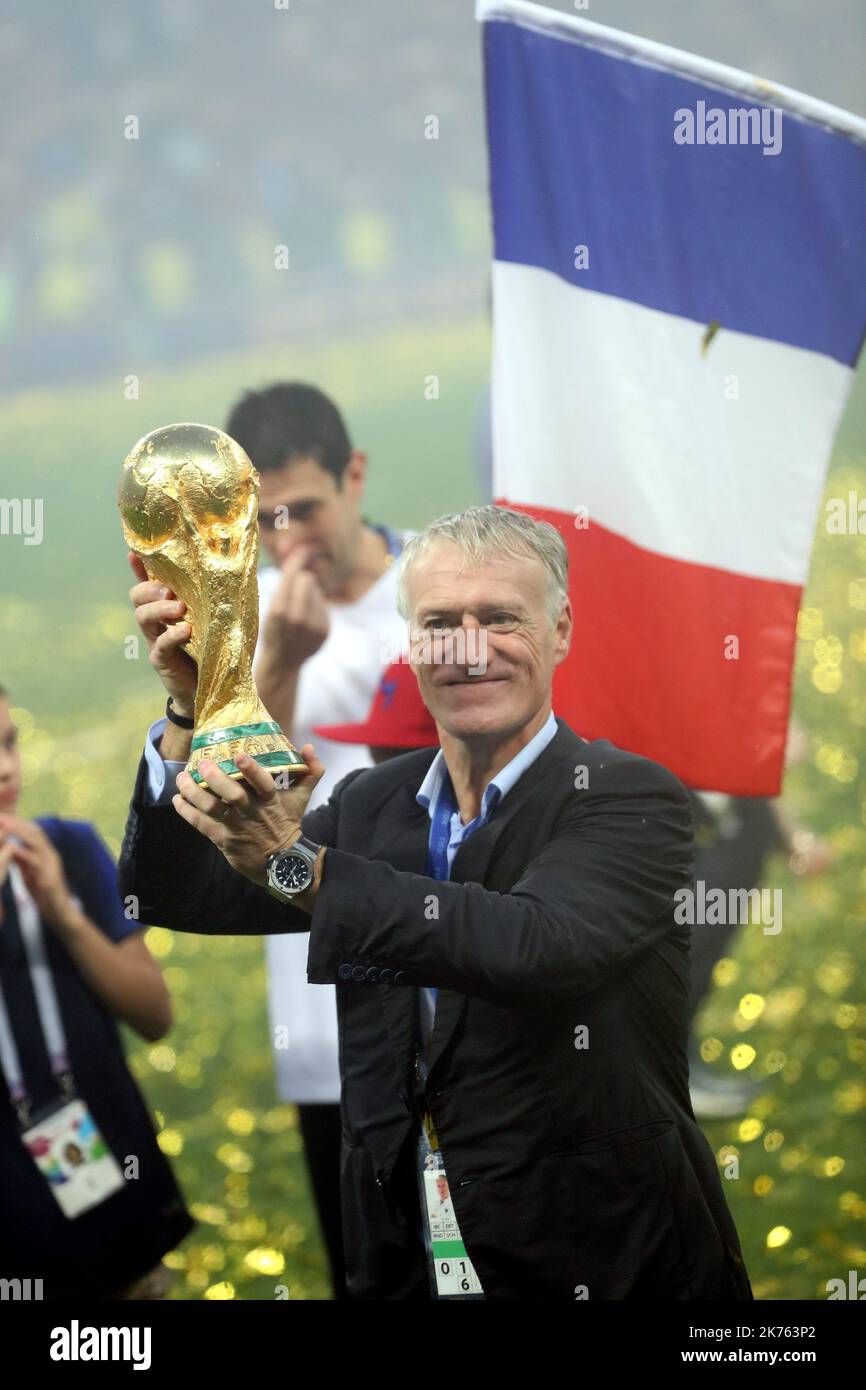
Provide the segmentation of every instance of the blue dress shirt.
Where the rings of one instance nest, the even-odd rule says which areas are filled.
[[[431,823],[428,845],[427,875],[440,880],[449,879],[454,858],[461,844],[477,829],[487,823],[499,803],[527,769],[535,762],[557,732],[556,718],[551,710],[546,722],[526,745],[488,782],[482,794],[481,811],[469,824],[463,826],[442,749],[436,754],[416,795],[416,801],[428,810]],[[423,1060],[435,1016],[436,988],[425,988],[419,991],[421,1043]]]
[[[177,793],[176,778],[186,766],[186,760],[163,760],[156,746],[156,741],[162,738],[168,722],[167,717],[161,717],[148,728],[144,750],[144,754],[147,765],[147,786],[152,804],[162,805],[171,804],[173,796]]]

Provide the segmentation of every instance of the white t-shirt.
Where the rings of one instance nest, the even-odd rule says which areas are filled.
[[[299,677],[291,739],[298,749],[311,741],[326,770],[310,798],[310,810],[328,799],[335,784],[352,769],[373,765],[366,745],[339,743],[312,733],[313,726],[355,723],[367,718],[384,669],[409,647],[406,621],[396,613],[396,559],[356,603],[329,604],[330,630],[321,648],[303,664]],[[297,1103],[338,1103],[340,1094],[335,986],[309,984],[306,977],[309,932],[268,936],[265,941],[268,976],[269,1010],[277,1092],[281,1100]],[[259,571],[260,627],[256,658],[260,652],[265,616],[281,576],[278,568],[269,567]],[[288,1035],[288,1047],[277,1047],[273,1040]],[[404,539],[413,533],[399,532]]]

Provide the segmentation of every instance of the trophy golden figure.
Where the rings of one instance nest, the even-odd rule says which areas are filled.
[[[259,540],[257,513],[259,474],[242,448],[220,429],[194,423],[176,423],[155,430],[138,441],[125,460],[117,495],[127,547],[141,558],[149,577],[165,583],[188,607],[182,620],[191,623],[192,636],[184,648],[198,665],[194,734],[187,770],[197,783],[207,786],[197,767],[203,758],[213,759],[230,777],[242,777],[233,759],[243,751],[274,775],[306,771],[306,764],[261,703],[251,673],[259,621],[257,571]]]

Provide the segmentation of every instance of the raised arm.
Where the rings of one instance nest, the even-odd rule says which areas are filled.
[[[590,788],[574,793],[550,838],[508,893],[499,893],[474,882],[447,882],[404,871],[336,847],[326,849],[319,883],[303,895],[311,932],[308,977],[311,983],[333,983],[348,964],[401,971],[404,984],[442,987],[507,1003],[577,997],[622,971],[680,927],[675,914],[680,890],[690,890],[693,878],[691,807],[686,789],[669,771],[646,759],[627,758],[597,769]],[[176,807],[188,824],[217,846],[228,862],[254,882],[260,876],[267,851],[293,832],[291,803],[274,788],[262,769],[253,768],[243,793],[216,769],[207,778],[214,792],[206,792],[181,777]],[[243,799],[244,817],[231,824],[220,821],[216,794]]]
[[[118,868],[120,891],[125,907],[144,923],[200,934],[269,934],[310,930],[310,915],[302,910],[278,901],[267,890],[232,869],[217,847],[179,816],[173,805],[150,805],[147,792],[147,763],[142,757],[130,806]],[[339,803],[343,788],[364,770],[356,769],[336,785],[328,802],[305,814],[301,823],[304,834],[319,844],[335,846],[339,820]]]
[[[262,888],[233,871],[216,848],[184,821],[166,795],[157,805],[150,784],[147,759],[143,757],[138,770],[118,867],[118,883],[125,912],[135,921],[203,934],[266,934],[309,929],[309,915],[298,908],[281,904]],[[130,551],[129,561],[137,581],[129,591],[136,619],[147,645],[149,661],[172,700],[175,713],[189,717],[194,713],[197,676],[195,663],[185,651],[192,629],[184,618],[185,606],[172,591],[149,579],[142,561]],[[168,722],[157,753],[149,749],[164,779],[164,763],[174,763],[176,768],[188,760],[192,733]],[[303,828],[321,844],[330,844],[336,834],[337,808],[329,804],[304,815]],[[303,806],[323,770],[316,760],[317,773],[297,780]],[[172,791],[174,772],[165,791]]]

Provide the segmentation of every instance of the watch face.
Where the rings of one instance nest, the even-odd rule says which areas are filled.
[[[284,891],[293,893],[301,891],[309,885],[313,876],[311,868],[307,860],[300,856],[289,853],[273,862],[272,876],[276,886]]]

